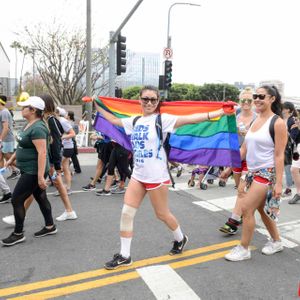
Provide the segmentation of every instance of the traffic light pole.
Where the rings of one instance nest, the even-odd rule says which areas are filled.
[[[117,38],[122,29],[126,24],[136,10],[143,1],[144,0],[139,0],[135,5],[121,24],[116,31],[112,32],[110,32],[109,47],[109,96],[113,97],[115,92],[115,88],[116,66],[115,54],[116,54],[115,48],[115,44],[117,40]]]

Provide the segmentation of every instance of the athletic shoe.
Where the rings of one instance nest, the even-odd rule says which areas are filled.
[[[178,169],[176,176],[176,177],[180,177],[182,173],[183,169],[182,166],[178,166],[177,171]]]
[[[3,222],[9,225],[14,226],[15,226],[15,219],[14,215],[8,215],[10,216],[3,217],[2,220]]]
[[[126,258],[124,257],[120,254],[115,254],[112,260],[104,264],[105,269],[109,270],[113,270],[123,266],[128,266],[132,264],[132,260],[131,257]]]
[[[18,177],[22,174],[21,173],[18,169],[17,171],[12,171],[11,175],[6,178],[9,179],[15,179],[20,178]]]
[[[283,246],[281,241],[275,241],[272,239],[270,239],[262,249],[262,253],[266,255],[271,255],[281,251],[283,251]]]
[[[239,261],[246,260],[251,258],[251,253],[249,249],[245,249],[243,246],[239,245],[238,245],[232,249],[229,253],[225,255],[225,259],[231,261]]]
[[[49,229],[45,227],[44,227],[39,231],[35,233],[34,232],[34,236],[38,238],[38,237],[42,237],[48,235],[52,235],[57,233],[57,229],[55,225],[53,225],[53,227]]]
[[[103,189],[104,190],[100,190],[96,192],[96,195],[99,196],[110,196],[111,195],[111,191],[107,191]]]
[[[113,194],[124,194],[125,192],[125,188],[122,188],[118,187],[114,189],[110,192]]]
[[[20,243],[26,240],[26,238],[23,233],[19,234],[17,234],[13,232],[8,238],[4,239],[1,241],[2,245],[7,246],[12,246],[18,243]]]
[[[61,196],[60,195],[59,191],[56,191],[53,195],[53,196],[57,197]],[[67,189],[67,195],[71,195],[73,193],[71,189]]]
[[[4,203],[8,203],[11,202],[11,198],[12,196],[11,192],[8,193],[3,195],[2,199],[0,199],[0,204]]]
[[[96,188],[96,186],[91,184],[90,182],[88,185],[87,183],[87,185],[82,187],[83,190],[86,191],[94,191]]]
[[[299,194],[295,194],[293,198],[288,201],[289,204],[296,204],[299,200],[300,202],[300,195]]]
[[[180,254],[182,253],[184,248],[188,241],[188,236],[186,235],[184,235],[184,237],[182,241],[181,242],[175,241],[173,242],[173,246],[171,250],[169,251],[169,255],[175,255]]]
[[[67,189],[67,194],[69,195],[73,194],[73,191],[71,189]]]
[[[219,228],[219,232],[220,231],[227,234],[232,235],[236,234],[238,230],[238,228],[236,225],[235,227],[231,226],[226,223],[227,224],[225,224],[221,227]]]
[[[290,188],[286,188],[284,192],[282,193],[282,197],[288,197],[292,195],[292,190]]]
[[[55,219],[58,221],[74,220],[77,219],[77,216],[75,211],[71,211],[71,212],[64,211],[64,213]]]

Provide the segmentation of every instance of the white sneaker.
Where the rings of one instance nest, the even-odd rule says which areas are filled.
[[[61,221],[72,220],[77,219],[77,216],[75,211],[69,212],[65,211],[63,214],[56,218],[57,221]]]
[[[275,241],[272,239],[270,239],[262,249],[262,253],[266,255],[271,255],[281,251],[283,251],[283,246],[281,241]]]
[[[9,225],[14,226],[15,226],[15,219],[14,215],[10,215],[2,218],[3,222]]]
[[[230,261],[239,261],[246,260],[251,258],[251,253],[249,249],[245,249],[243,246],[239,245],[238,245],[232,249],[229,253],[225,255],[225,259],[229,260]]]

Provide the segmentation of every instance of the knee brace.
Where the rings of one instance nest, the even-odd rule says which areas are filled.
[[[137,210],[136,208],[124,204],[122,211],[120,225],[120,231],[133,231],[133,220]]]

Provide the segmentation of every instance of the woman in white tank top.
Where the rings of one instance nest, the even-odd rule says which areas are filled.
[[[244,186],[247,191],[243,196],[242,203],[243,227],[241,244],[232,249],[225,257],[227,260],[234,261],[246,260],[251,258],[249,247],[255,228],[255,211],[258,210],[264,223],[272,238],[262,249],[263,254],[270,255],[283,250],[278,230],[274,220],[279,210],[280,197],[282,192],[282,181],[284,166],[284,151],[287,140],[287,133],[286,126],[283,120],[279,118],[275,121],[274,128],[274,143],[270,133],[270,124],[274,114],[280,115],[281,111],[281,96],[275,86],[263,86],[257,89],[257,94],[253,95],[254,102],[258,115],[256,119],[246,134],[245,141],[241,148],[241,159],[246,159],[249,172],[241,181],[240,186]]]

